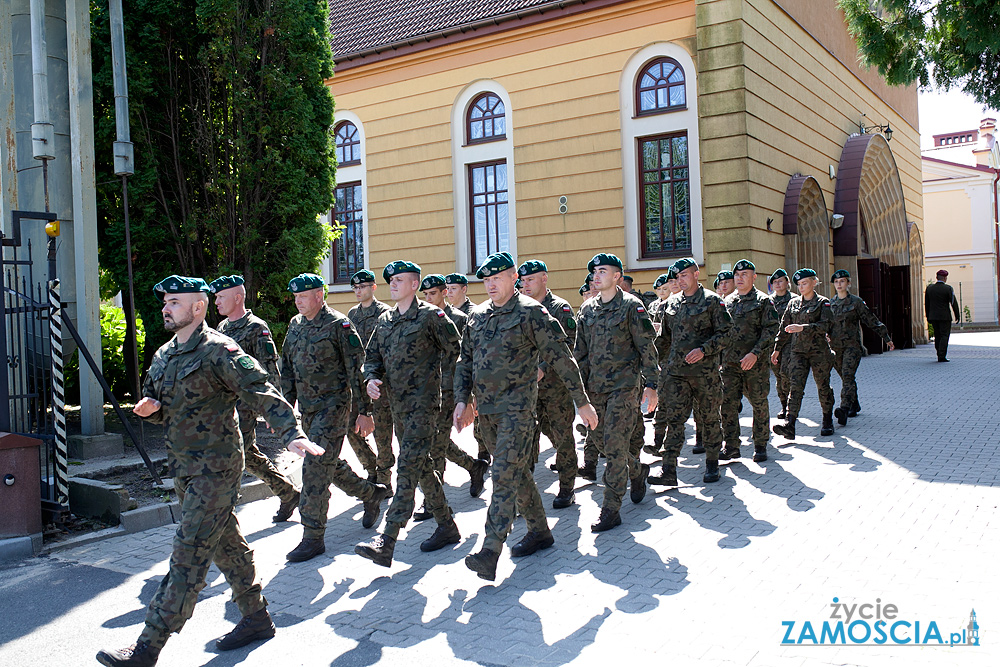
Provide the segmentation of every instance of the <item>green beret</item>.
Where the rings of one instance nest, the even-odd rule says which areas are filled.
[[[720,279],[717,277],[714,282],[713,287],[713,289],[717,290],[720,282]]]
[[[834,272],[831,279],[831,282],[839,278],[845,278],[850,279],[851,275],[847,270],[841,269]]]
[[[520,278],[515,279],[515,288],[520,289],[524,286]]]
[[[352,287],[368,283],[376,283],[376,278],[374,273],[366,269],[362,269],[357,272],[351,277],[350,282]]]
[[[607,253],[599,253],[593,257],[588,264],[588,271],[592,274],[596,266],[615,266],[619,271],[623,271],[623,265],[620,259],[613,254]]]
[[[588,290],[589,292],[589,288],[588,284],[583,284],[579,289],[579,293],[582,297]]]
[[[290,280],[287,287],[288,291],[296,294],[309,290],[323,288],[325,285],[323,278],[315,274],[309,273],[303,273]]]
[[[693,258],[687,257],[675,261],[670,268],[672,270],[678,275],[683,271],[689,268],[693,267],[697,269],[697,263]]]
[[[817,273],[813,269],[807,268],[801,268],[794,273],[792,279],[795,284],[797,284],[801,280],[805,278],[813,277],[813,278],[817,277]]]
[[[667,280],[677,280],[677,272],[673,266],[670,266],[666,274]]]
[[[654,289],[660,288],[665,285],[670,278],[668,274],[665,273],[658,276],[653,285]]]
[[[446,285],[451,285],[455,284],[460,285],[468,285],[468,280],[466,276],[458,273],[452,273],[445,276],[445,281]]]
[[[193,293],[202,292],[206,294],[213,293],[208,284],[202,278],[171,275],[155,285],[153,288],[154,293],[162,304],[166,294]]]
[[[734,280],[734,275],[733,271],[723,270],[717,274],[718,281],[727,280]]]
[[[243,277],[239,275],[232,275],[230,276],[222,276],[210,282],[209,286],[211,293],[217,293],[220,291],[243,285],[245,281]]]
[[[390,280],[391,276],[403,273],[414,273],[419,276],[421,272],[421,267],[412,262],[401,260],[396,260],[386,266],[383,272],[383,278],[387,284]]]
[[[741,259],[734,265],[733,272],[747,270],[756,271],[755,265],[750,261],[745,259]]]
[[[441,287],[445,287],[446,285],[444,276],[440,274],[432,274],[425,277],[421,283],[420,290],[422,291],[426,291],[430,289]]]
[[[522,264],[518,269],[518,274],[521,276],[525,276],[543,272],[547,272],[547,266],[542,260],[528,260]]]
[[[768,280],[769,284],[779,278],[785,277],[787,279],[788,275],[784,268],[779,268],[773,272]]]
[[[476,273],[477,278],[481,279],[515,267],[512,255],[508,252],[499,252],[493,254],[488,257],[479,268]]]
[[[623,274],[622,279],[623,281],[634,282],[634,280],[632,276],[627,274]]]

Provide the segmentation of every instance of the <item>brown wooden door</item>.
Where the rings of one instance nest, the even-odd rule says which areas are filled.
[[[857,259],[858,268],[857,285],[858,294],[877,317],[884,322],[883,305],[883,288],[884,290],[882,263],[876,258]],[[883,350],[883,344],[880,337],[862,326],[862,341],[870,354],[880,354]]]
[[[904,349],[913,347],[911,320],[912,316],[912,307],[910,295],[910,266],[895,266],[889,268],[890,278],[889,300],[892,305],[891,311],[891,321],[884,322],[888,328],[892,339],[897,348]]]

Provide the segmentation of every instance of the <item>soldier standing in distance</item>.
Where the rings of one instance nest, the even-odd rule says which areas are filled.
[[[890,351],[895,349],[887,328],[868,308],[861,297],[849,293],[850,275],[848,271],[842,269],[834,272],[832,279],[837,294],[829,301],[833,315],[833,322],[829,336],[834,355],[834,366],[842,380],[841,405],[834,412],[840,426],[845,426],[849,417],[855,417],[860,409],[857,384],[855,377],[862,355],[862,346],[860,324],[864,324],[880,335]]]
[[[753,411],[752,437],[754,444],[753,461],[760,462],[767,460],[766,448],[770,433],[770,419],[768,401],[770,386],[770,375],[767,356],[772,347],[779,320],[769,297],[755,288],[756,271],[753,263],[742,258],[733,266],[736,291],[725,299],[725,304],[733,322],[729,343],[724,349],[722,373],[724,393],[722,416],[725,446],[720,455],[721,460],[732,460],[740,458],[740,427],[738,414],[742,396],[748,397]]]
[[[817,388],[823,415],[821,436],[834,435],[832,416],[835,400],[829,381],[833,362],[833,354],[827,340],[834,320],[829,300],[815,291],[819,281],[814,270],[802,267],[793,274],[793,280],[799,290],[799,296],[792,298],[782,317],[771,358],[772,364],[779,363],[781,355],[789,354],[788,367],[790,390],[786,411],[786,423],[773,425],[772,431],[789,439],[795,439],[795,422],[799,412],[808,375],[811,368]]]
[[[566,344],[562,327],[539,303],[516,292],[513,257],[505,251],[489,256],[476,273],[483,280],[490,300],[473,309],[468,322],[455,377],[455,426],[458,431],[472,423],[472,411],[467,401],[474,390],[477,397],[483,436],[494,457],[492,468],[492,495],[488,510],[484,541],[481,551],[465,558],[466,566],[486,580],[495,580],[497,562],[517,511],[526,519],[528,533],[510,552],[513,557],[527,556],[554,543],[539,493],[533,477],[533,432],[536,426],[534,411],[537,400],[537,374],[540,360],[561,377],[576,405],[578,414],[589,427],[597,427],[597,417],[584,390],[579,371]]]
[[[319,455],[323,450],[305,439],[290,406],[267,380],[269,374],[231,339],[211,329],[204,323],[210,289],[203,279],[172,275],[153,287],[161,303],[165,328],[176,335],[156,352],[145,379],[141,399],[132,410],[143,419],[164,424],[164,438],[181,514],[174,540],[169,569],[149,604],[144,628],[135,644],[120,650],[100,650],[96,660],[109,667],[148,667],[155,664],[170,634],[179,632],[192,614],[200,590],[204,588],[210,565],[214,562],[225,576],[243,618],[233,630],[215,643],[219,650],[231,650],[276,633],[257,579],[252,552],[242,534],[234,512],[244,465],[243,447],[235,412],[238,401],[262,413],[292,453]]]
[[[440,476],[434,465],[434,458],[444,458],[444,447],[436,435],[436,425],[441,403],[441,373],[443,364],[458,357],[460,338],[454,324],[441,309],[416,299],[416,293],[420,284],[420,266],[408,261],[397,260],[384,267],[383,278],[389,285],[390,297],[397,305],[380,317],[367,350],[363,369],[369,396],[374,400],[384,400],[380,385],[386,383],[393,388],[389,398],[399,445],[396,492],[387,511],[383,529],[372,541],[355,546],[357,554],[385,567],[391,566],[398,534],[413,515],[416,487],[420,486],[427,506],[439,525],[432,536],[420,544],[421,551],[431,552],[459,542],[461,536],[446,500]]]
[[[718,273],[715,285],[718,295],[724,299],[734,292],[736,288],[735,286],[734,271],[724,270]]]
[[[773,291],[770,297],[780,322],[781,318],[794,295],[789,290],[790,285],[787,273],[782,267],[773,272],[768,281]],[[782,420],[786,419],[786,409],[788,397],[790,390],[790,383],[787,372],[787,364],[790,354],[785,354],[785,350],[781,350],[778,363],[770,363],[771,369],[775,376],[776,389],[781,405],[781,411],[777,414],[777,418]]]
[[[540,434],[544,433],[556,450],[555,470],[559,477],[559,490],[551,505],[555,509],[562,509],[574,504],[577,469],[576,445],[573,434],[575,411],[572,398],[564,382],[541,361],[539,367],[538,395],[536,405],[537,427],[535,431],[535,452],[538,453]],[[547,267],[544,261],[533,259],[522,263],[518,269],[523,294],[537,301],[561,324],[568,349],[574,349],[577,327],[571,305],[550,291],[547,286]]]
[[[305,457],[302,473],[303,484],[299,510],[304,531],[302,541],[285,557],[292,562],[303,562],[325,552],[325,536],[331,483],[348,494],[362,500],[364,507],[362,525],[369,529],[377,522],[381,502],[388,494],[388,487],[361,478],[339,457],[349,427],[349,417],[354,411],[359,414],[353,427],[363,438],[373,431],[370,401],[362,387],[361,368],[365,348],[348,318],[325,303],[323,278],[314,274],[301,274],[289,282],[288,290],[293,293],[299,314],[292,319],[283,345],[280,367],[283,393],[290,402],[298,401],[304,429],[313,440],[326,448],[323,455]]]
[[[367,440],[354,431],[348,431],[348,440],[362,465],[368,473],[368,479],[387,486],[392,495],[392,468],[395,463],[395,457],[392,448],[392,416],[388,406],[388,401],[373,402],[374,435],[377,453],[373,452]],[[350,282],[358,303],[348,311],[348,317],[357,331],[363,346],[367,346],[379,317],[391,308],[376,298],[375,294],[377,287],[375,276],[371,271],[362,269],[353,275]],[[349,423],[354,422],[359,415],[352,412]]]
[[[960,323],[959,305],[954,293],[954,289],[947,284],[948,270],[943,269],[936,271],[936,282],[928,285],[925,290],[925,315],[928,322],[934,331],[934,339],[938,362],[948,362],[947,353],[952,322],[949,313],[949,306],[954,315],[954,323]]]
[[[218,330],[238,343],[242,349],[255,358],[268,373],[268,380],[276,387],[280,386],[280,376],[277,366],[278,353],[267,323],[245,307],[246,292],[242,275],[221,276],[208,285],[215,296],[215,304],[218,312],[224,319],[219,323]],[[257,414],[241,401],[237,406],[244,449],[246,469],[264,482],[280,501],[279,509],[271,521],[278,523],[287,521],[299,503],[300,494],[288,478],[281,474],[272,461],[257,447],[256,436]]]
[[[592,533],[603,532],[621,524],[620,507],[627,485],[631,483],[630,497],[633,503],[641,502],[645,495],[649,466],[638,461],[639,449],[630,444],[637,418],[641,419],[640,404],[646,404],[655,410],[658,369],[654,342],[654,328],[641,301],[622,291],[618,284],[622,269],[621,261],[614,254],[600,253],[589,262],[588,268],[593,275],[593,284],[601,295],[584,303],[581,309],[575,354],[586,388],[598,415],[599,423],[595,431],[595,440],[607,456],[604,478],[605,492],[599,520],[591,526]],[[645,388],[640,391],[645,378]]]
[[[719,357],[729,338],[732,326],[732,320],[721,298],[713,292],[705,289],[698,283],[699,271],[694,258],[682,258],[673,265],[682,292],[669,298],[663,310],[663,320],[660,334],[656,342],[659,349],[666,350],[665,364],[661,369],[660,381],[665,385],[664,394],[669,399],[666,407],[667,429],[661,475],[649,478],[650,485],[677,486],[676,464],[684,439],[684,423],[694,409],[699,432],[703,432],[706,460],[705,483],[717,482],[719,478],[719,453],[722,442],[720,406],[722,399],[722,383],[719,368]]]

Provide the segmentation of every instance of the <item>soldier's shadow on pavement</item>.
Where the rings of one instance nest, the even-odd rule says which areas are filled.
[[[147,578],[140,591],[137,597],[137,601],[140,607],[110,619],[101,624],[103,628],[121,628],[143,623],[145,619],[149,602],[153,597],[162,579],[162,576],[153,576]]]
[[[824,492],[806,485],[794,475],[787,471],[780,463],[794,459],[791,455],[772,446],[768,450],[768,460],[757,464],[764,470],[759,472],[753,467],[737,462],[731,463],[725,466],[731,475],[749,482],[763,493],[784,498],[790,510],[800,512],[805,512],[815,508],[817,502],[826,496]]]
[[[855,445],[849,437],[838,432],[821,440],[817,438],[811,441],[801,437],[794,441],[784,440],[780,449],[784,451],[796,449],[809,452],[824,458],[835,464],[850,466],[850,470],[854,472],[874,472],[881,466],[881,462],[866,455],[863,449]]]

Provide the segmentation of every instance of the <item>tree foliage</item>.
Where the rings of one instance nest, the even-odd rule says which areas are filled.
[[[984,105],[1000,109],[1000,3],[995,0],[837,0],[845,14],[850,32],[858,43],[862,65],[876,67],[883,78],[891,85],[906,85],[917,83],[925,87],[933,84],[943,89],[959,87]]]
[[[325,0],[130,0],[125,8],[125,30],[132,140],[135,145],[135,174],[129,178],[129,204],[137,309],[147,326],[147,353],[167,339],[151,286],[171,273],[211,278],[235,272],[245,276],[249,305],[271,323],[279,337],[294,309],[284,289],[289,279],[304,271],[316,271],[333,238],[316,217],[332,207],[335,163],[332,137],[333,99],[323,81],[333,74]],[[120,288],[127,287],[121,181],[113,175],[114,101],[107,3],[92,3],[96,143],[98,157],[100,260]]]

